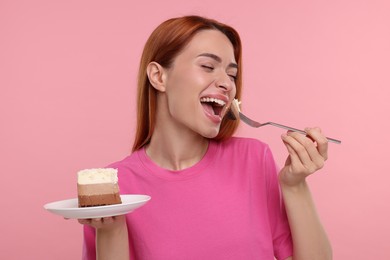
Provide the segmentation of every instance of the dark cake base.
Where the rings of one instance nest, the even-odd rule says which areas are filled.
[[[78,206],[81,207],[106,206],[105,205],[122,204],[120,196],[117,192],[116,194],[112,194],[92,195],[89,196],[85,195],[79,195],[78,198]]]

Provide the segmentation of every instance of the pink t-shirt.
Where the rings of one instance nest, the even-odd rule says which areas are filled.
[[[208,150],[203,159],[192,167],[178,171],[167,170],[159,167],[146,155],[145,149],[138,150],[124,159],[108,166],[117,168],[121,194],[146,194],[151,196],[151,200],[142,207],[127,215],[130,252],[133,260],[216,260],[259,259],[263,260],[284,259],[292,255],[292,243],[290,231],[278,184],[277,168],[270,150],[266,144],[254,139],[236,137],[223,142],[210,141]],[[95,259],[95,230],[85,225],[84,237],[83,259]]]

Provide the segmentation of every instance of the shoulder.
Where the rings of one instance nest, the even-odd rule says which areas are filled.
[[[270,183],[270,179],[274,179],[277,172],[277,167],[271,151],[269,145],[257,139],[251,138],[233,137],[225,141],[220,142],[220,146],[219,159],[225,164],[232,169],[239,169],[240,172],[245,172],[247,176],[251,176],[256,179],[263,181],[264,184]]]
[[[107,168],[113,168],[118,170],[118,173],[125,173],[130,171],[135,168],[133,167],[139,165],[138,151],[136,151],[120,160],[116,161],[113,162],[107,165]]]
[[[240,158],[243,160],[254,160],[261,161],[268,160],[271,153],[269,145],[257,139],[244,137],[232,137],[227,140],[219,142],[219,150],[222,156],[230,158]]]
[[[254,138],[240,137],[232,137],[227,140],[220,143],[221,148],[226,150],[233,149],[238,149],[241,151],[264,151],[269,150],[269,145],[259,140]]]

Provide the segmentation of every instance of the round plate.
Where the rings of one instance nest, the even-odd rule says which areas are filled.
[[[90,218],[99,218],[104,217],[121,215],[129,213],[142,206],[152,198],[147,195],[130,195],[120,195],[123,204],[118,204],[102,206],[86,207],[78,208],[78,200],[77,198],[48,203],[44,205],[44,208],[50,212],[62,216],[66,218],[85,219]]]

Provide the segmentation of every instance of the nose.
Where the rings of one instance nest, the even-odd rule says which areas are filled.
[[[223,72],[222,71],[216,81],[216,85],[218,88],[222,88],[225,91],[231,91],[234,87],[235,84],[231,77],[227,73]]]

